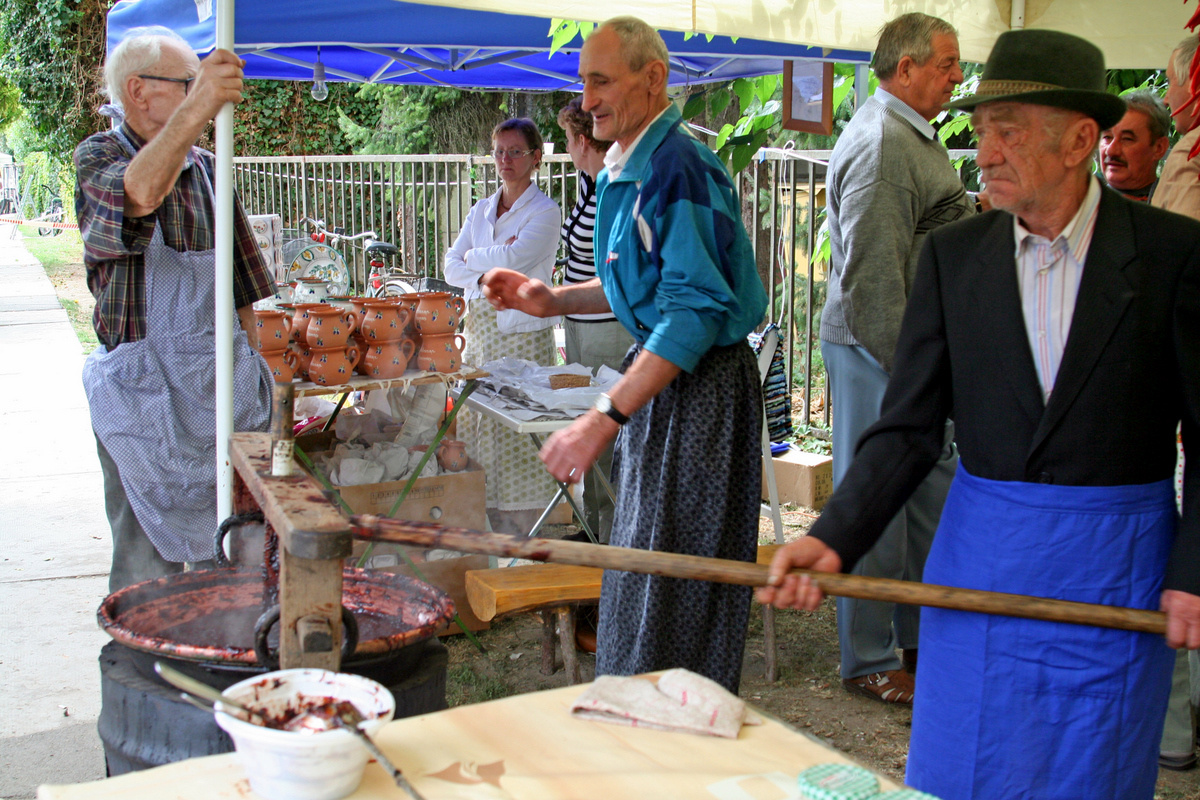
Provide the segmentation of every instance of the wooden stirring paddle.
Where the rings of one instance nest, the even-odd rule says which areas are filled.
[[[522,539],[459,528],[366,515],[355,515],[350,519],[354,535],[362,539],[465,552],[610,569],[670,577],[703,580],[756,587],[767,584],[769,565],[720,559],[547,539]],[[1164,635],[1167,621],[1163,612],[1092,604],[855,575],[793,570],[795,574],[808,574],[827,595],[840,596],[1134,631]]]

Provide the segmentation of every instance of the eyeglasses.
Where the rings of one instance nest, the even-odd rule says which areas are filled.
[[[177,78],[149,75],[142,74],[137,76],[142,79],[181,84],[183,85],[185,97],[187,95],[190,85],[195,79],[195,77],[181,78]]]
[[[536,150],[532,149],[514,149],[502,150],[496,149],[491,153],[496,160],[500,160],[506,158],[509,160],[515,160],[532,154]]]

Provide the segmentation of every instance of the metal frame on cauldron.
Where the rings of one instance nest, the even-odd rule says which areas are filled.
[[[353,535],[348,519],[324,493],[324,488],[312,475],[294,470],[283,477],[272,473],[272,455],[282,448],[291,459],[291,425],[279,423],[271,433],[233,433],[230,454],[235,476],[233,511],[239,514],[260,510],[278,538],[279,570],[279,665],[281,669],[299,668],[340,669],[343,636],[342,611],[343,562],[352,553]],[[469,369],[453,374],[425,373],[387,380],[356,378],[344,385],[324,386],[307,382],[277,386],[274,418],[290,421],[291,396],[323,395],[462,380],[472,389],[476,379],[489,375],[484,371]],[[446,431],[442,425],[430,446],[434,450]],[[397,506],[415,482],[415,475],[403,489]],[[470,391],[462,391],[454,405],[456,411]]]

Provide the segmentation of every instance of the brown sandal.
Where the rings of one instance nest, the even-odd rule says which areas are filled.
[[[911,676],[903,669],[884,672],[880,672],[849,679],[843,679],[842,684],[848,691],[860,694],[889,704],[909,705],[913,703],[915,684]]]

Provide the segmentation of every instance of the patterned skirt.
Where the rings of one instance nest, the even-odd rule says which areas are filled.
[[[683,373],[631,418],[617,439],[612,478],[618,499],[610,545],[754,562],[756,556],[761,487],[762,394],[757,363],[747,343],[713,348],[701,360],[694,373]],[[709,678],[737,693],[751,599],[751,588],[700,581],[659,577],[609,570],[603,575],[599,617],[596,674],[628,675],[682,666]],[[626,360],[626,369],[641,349],[634,346]]]
[[[557,491],[557,486],[538,457],[536,448],[529,434],[519,434],[502,424],[466,408],[459,416],[458,437],[466,442],[471,457],[480,463],[486,474],[486,507],[503,511],[541,510],[547,506]],[[472,300],[465,328],[466,344],[463,354],[464,363],[477,366],[502,357],[524,359],[548,366],[556,363],[554,335],[550,328],[532,332],[506,334],[498,331],[496,310],[485,300]]]

